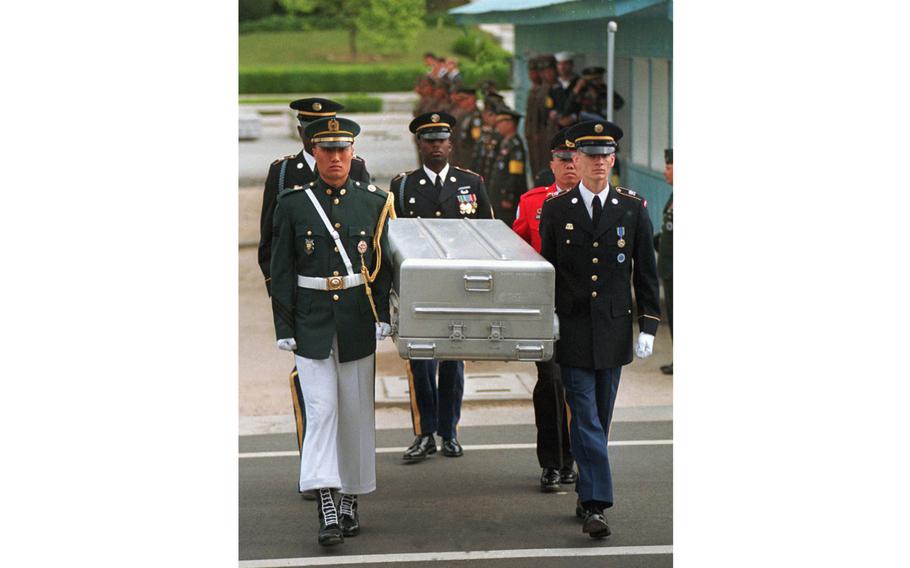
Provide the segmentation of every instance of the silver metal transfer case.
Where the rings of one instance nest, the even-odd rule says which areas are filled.
[[[554,311],[555,271],[550,264],[500,220],[434,219],[418,219],[389,220],[390,253],[395,269],[393,288],[390,299],[393,336],[401,357],[407,359],[538,361],[551,359],[558,334],[558,321]]]

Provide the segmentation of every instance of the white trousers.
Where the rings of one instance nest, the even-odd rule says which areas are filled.
[[[306,432],[301,452],[299,491],[321,488],[334,488],[345,494],[364,494],[376,490],[375,459],[375,421],[374,404],[375,354],[355,361],[338,363],[337,336],[328,359],[312,359],[296,356],[296,363],[305,404],[306,420]]]

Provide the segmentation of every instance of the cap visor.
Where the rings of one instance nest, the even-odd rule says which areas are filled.
[[[325,148],[345,148],[352,145],[352,142],[342,141],[320,142],[316,141],[315,144],[320,147]]]
[[[572,159],[574,152],[570,151],[555,151],[551,153],[554,158],[565,159]]]
[[[450,132],[429,132],[425,133],[421,133],[419,136],[423,139],[433,140],[438,139],[446,139],[450,138],[451,134]]]
[[[582,146],[578,147],[578,151],[590,155],[607,155],[612,154],[616,151],[614,147],[606,146]]]

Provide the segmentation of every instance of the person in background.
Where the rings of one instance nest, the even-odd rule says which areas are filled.
[[[531,85],[527,97],[524,125],[524,134],[527,147],[529,164],[532,172],[538,172],[546,161],[543,156],[544,145],[542,139],[544,132],[545,124],[541,122],[541,115],[539,106],[542,101],[539,95],[542,85],[541,75],[539,69],[539,57],[535,57],[528,60],[528,74]]]
[[[567,52],[560,52],[555,55],[557,76],[556,81],[551,87],[549,95],[552,101],[548,117],[549,121],[557,130],[573,124],[577,121],[575,117],[567,116],[563,113],[571,93],[579,79],[573,70],[574,63],[571,54]]]
[[[489,189],[490,197],[497,218],[503,221],[510,227],[515,218],[515,212],[520,197],[527,189],[527,179],[525,174],[526,152],[523,141],[517,134],[517,127],[522,115],[508,108],[499,109],[494,125],[501,138],[495,156],[495,160],[489,179]]]
[[[668,324],[672,339],[673,329],[673,197],[672,192],[663,210],[663,217],[660,231],[655,238],[655,248],[658,253],[657,264],[659,278],[663,284]],[[665,149],[665,170],[664,175],[665,181],[673,188],[673,148]],[[673,375],[672,354],[670,364],[659,367],[664,374]]]
[[[555,492],[560,490],[560,484],[572,484],[576,482],[568,431],[568,414],[566,410],[565,392],[561,379],[558,365],[552,360],[537,362],[537,381],[533,391],[535,422],[537,429],[537,457],[541,468],[540,487],[543,492]],[[540,221],[543,204],[548,197],[570,190],[577,185],[578,179],[573,160],[574,148],[567,147],[564,129],[555,136],[551,142],[551,155],[550,168],[555,176],[555,183],[545,187],[535,187],[521,196],[515,221],[512,226],[515,232],[539,253],[541,249]]]
[[[480,110],[477,105],[477,96],[474,87],[463,87],[457,88],[455,99],[457,107],[452,113],[456,118],[457,122],[453,135],[454,141],[454,148],[451,162],[466,169],[472,165],[472,158],[476,144],[481,136],[483,122]]]
[[[462,86],[464,81],[463,76],[458,66],[458,60],[454,57],[445,58],[445,79],[449,82],[451,90],[455,90]]]

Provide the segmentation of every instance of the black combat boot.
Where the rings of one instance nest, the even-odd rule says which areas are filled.
[[[358,535],[360,529],[357,496],[344,494],[341,498],[339,505],[339,524],[344,537],[352,537]]]
[[[320,523],[320,528],[318,538],[319,545],[330,546],[342,543],[344,540],[342,531],[339,525],[337,513],[331,490],[327,488],[321,488],[319,491],[319,499],[317,503],[318,516]]]

